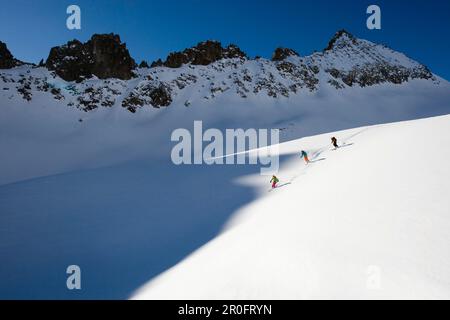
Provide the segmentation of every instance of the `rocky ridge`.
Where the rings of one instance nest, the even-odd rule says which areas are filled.
[[[150,68],[145,61],[138,67],[118,35],[95,35],[86,43],[74,40],[63,46],[52,48],[44,67],[25,65],[17,60],[0,43],[0,91],[11,100],[17,96],[30,102],[37,93],[50,94],[53,98],[69,106],[88,111],[103,107],[111,107],[117,104],[133,113],[144,107],[165,108],[176,102],[188,106],[199,100],[212,100],[221,95],[234,95],[243,99],[264,95],[274,99],[286,99],[301,92],[315,93],[324,85],[339,90],[355,86],[366,87],[386,83],[398,85],[414,79],[437,80],[427,67],[385,46],[357,38],[344,30],[337,32],[323,51],[302,57],[292,49],[276,48],[271,60],[261,58],[251,59],[236,45],[223,46],[218,41],[206,41],[186,50],[169,54],[165,61],[159,60],[152,63]]]

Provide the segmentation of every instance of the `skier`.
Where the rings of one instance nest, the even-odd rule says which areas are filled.
[[[279,179],[274,175],[273,174],[271,181],[270,179],[270,183],[272,183],[272,189],[275,189],[277,184],[279,181]]]
[[[303,149],[301,152],[301,157],[304,158],[304,159],[307,165],[308,164],[310,163],[310,161],[307,154]]]
[[[336,149],[339,148],[338,144],[337,143],[337,139],[334,137],[331,138],[332,144]]]

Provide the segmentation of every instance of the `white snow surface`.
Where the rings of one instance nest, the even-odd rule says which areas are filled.
[[[70,299],[255,298],[449,298],[450,271],[449,258],[449,158],[450,83],[436,76],[429,79],[411,79],[401,84],[384,83],[363,88],[356,86],[337,89],[329,84],[331,75],[324,71],[335,66],[344,69],[382,62],[407,68],[419,68],[420,64],[390,49],[361,40],[355,43],[343,37],[332,52],[317,53],[307,57],[288,57],[296,65],[319,65],[318,84],[314,91],[305,87],[285,97],[282,92],[294,82],[277,71],[276,64],[267,60],[221,60],[209,66],[184,66],[178,69],[162,68],[140,69],[138,77],[129,81],[90,79],[78,84],[65,82],[45,69],[24,66],[0,71],[0,299]],[[202,120],[204,129],[268,128],[281,130],[281,188],[269,193],[269,178],[260,176],[258,166],[175,166],[171,161],[171,133],[178,128],[192,129],[195,120]],[[159,109],[146,105],[133,114],[120,105],[129,93],[159,80],[171,84],[174,102],[168,107]],[[66,289],[66,267],[77,264],[82,268],[83,290],[76,292]],[[95,99],[114,104],[86,112],[71,104],[88,95],[93,87]],[[307,150],[316,162],[306,167],[297,155],[301,149]],[[330,152],[329,140],[333,135],[348,146]],[[32,100],[27,102],[16,90],[29,83]],[[46,84],[60,91],[62,97],[37,89]],[[268,86],[257,93],[253,91],[263,79]],[[441,116],[412,122],[393,122]],[[268,96],[269,91],[278,92],[276,97]]]
[[[32,104],[11,100],[1,106],[0,129],[0,262],[0,298],[33,299],[122,299],[131,297],[138,288],[175,265],[221,233],[226,225],[236,226],[219,237],[231,242],[214,241],[198,254],[138,293],[138,298],[189,297],[193,298],[324,297],[447,297],[448,273],[448,173],[448,117],[372,128],[350,139],[360,129],[294,141],[282,146],[281,181],[292,183],[268,194],[268,178],[259,177],[259,166],[174,166],[170,159],[170,134],[174,128],[192,129],[194,120],[204,120],[204,128],[286,128],[281,132],[283,141],[360,126],[450,113],[448,82],[417,80],[398,86],[386,85],[337,91],[324,89],[314,94],[283,101],[267,99],[238,101],[223,99],[217,104],[208,102],[187,108],[178,105],[165,109],[143,109],[134,115],[119,107],[84,112],[68,108],[37,94]],[[79,293],[66,290],[66,267],[73,264],[82,267],[84,288]],[[371,265],[382,270],[382,291],[365,291],[366,272]],[[316,154],[315,159],[327,158],[305,169],[295,152],[301,148]],[[329,153],[328,143],[331,135],[355,144]],[[216,273],[235,263],[242,263],[242,269],[230,267],[229,277]],[[207,260],[200,268],[206,281],[199,277],[197,255]],[[281,197],[269,214],[267,201]],[[209,251],[217,246],[221,248],[209,262]],[[246,228],[248,237],[237,243]],[[228,286],[214,277],[229,279]],[[302,287],[296,281],[310,281]],[[208,288],[205,283],[218,284]]]
[[[89,169],[112,165],[138,159],[149,158],[170,161],[170,134],[177,128],[192,129],[194,120],[202,120],[205,128],[258,128],[281,128],[281,142],[310,135],[368,125],[442,115],[450,113],[450,83],[443,79],[436,80],[411,80],[400,85],[384,84],[364,88],[356,87],[337,90],[325,84],[314,92],[301,92],[289,98],[280,97],[276,99],[263,95],[243,99],[233,94],[224,94],[212,100],[196,99],[197,93],[189,90],[183,91],[173,104],[167,108],[159,109],[149,107],[138,109],[134,115],[117,104],[109,108],[101,108],[87,112],[68,106],[45,93],[33,91],[33,99],[30,103],[11,93],[14,83],[8,85],[12,89],[0,92],[0,149],[5,151],[2,155],[0,170],[0,185],[40,177],[85,169]],[[7,72],[11,74],[24,73],[28,68],[22,67]],[[121,81],[111,80],[108,87],[120,86]],[[105,84],[101,80],[90,80],[100,87]],[[184,100],[196,101],[189,107],[184,106]],[[57,87],[65,86],[58,83],[51,83]]]
[[[239,179],[238,183],[248,185],[258,190],[258,196],[254,201],[238,210],[222,233],[181,262],[139,290],[132,298],[139,299],[450,299],[450,168],[447,161],[450,156],[450,115],[428,119],[355,129],[305,138],[280,144],[280,155],[287,157],[279,173],[280,187],[269,194],[268,178],[253,174]],[[313,164],[305,165],[297,154],[302,148],[310,152]],[[333,151],[328,140],[335,135],[344,147]]]

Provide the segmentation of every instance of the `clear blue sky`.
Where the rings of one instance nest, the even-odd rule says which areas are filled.
[[[323,49],[333,34],[339,29],[345,28],[358,37],[385,44],[429,66],[433,72],[450,80],[450,1],[446,0],[328,0],[314,0],[310,1],[292,0],[229,0],[225,1],[211,0],[84,0],[0,0],[0,40],[7,43],[11,51],[18,59],[34,62],[47,57],[51,47],[65,43],[74,38],[85,41],[94,33],[118,33],[127,44],[133,57],[139,62],[144,59],[150,62],[158,58],[165,58],[169,52],[186,48],[206,39],[220,40],[223,44],[235,43],[251,56],[259,55],[269,58],[276,46],[284,46],[292,48],[304,55]],[[66,28],[66,7],[71,4],[78,4],[82,10],[82,31],[71,31]],[[378,4],[382,10],[382,31],[371,31],[366,28],[366,7],[371,4]]]

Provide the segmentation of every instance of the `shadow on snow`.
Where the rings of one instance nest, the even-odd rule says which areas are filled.
[[[177,166],[163,162],[150,164],[137,163],[42,178],[0,187],[0,298],[16,299],[126,299],[140,286],[179,262],[191,253],[217,236],[234,211],[253,200],[256,196],[254,189],[234,183],[235,178],[251,174],[258,174],[260,167],[247,165],[195,166]],[[69,291],[66,286],[67,275],[66,270],[69,265],[78,265],[81,269],[81,290]],[[279,163],[290,157],[282,156]]]

